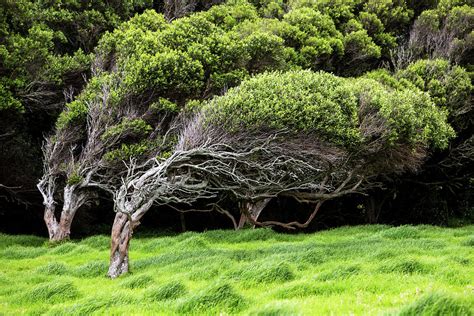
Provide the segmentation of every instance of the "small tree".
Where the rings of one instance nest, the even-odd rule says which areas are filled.
[[[339,78],[330,74],[296,70],[295,72],[263,74],[244,82],[238,87],[204,105],[197,114],[185,120],[176,146],[168,158],[155,159],[142,166],[131,165],[119,188],[115,188],[114,201],[117,214],[112,230],[112,246],[109,276],[113,278],[128,271],[128,246],[133,230],[154,202],[161,204],[176,203],[190,204],[200,199],[207,199],[211,208],[217,204],[212,200],[223,195],[230,195],[248,205],[259,204],[269,198],[281,195],[291,196],[301,201],[315,203],[315,209],[305,223],[269,221],[261,222],[251,214],[249,208],[242,208],[243,215],[253,224],[260,226],[281,226],[291,229],[307,227],[325,201],[349,194],[360,193],[374,185],[373,179],[381,174],[398,173],[417,168],[425,156],[427,147],[444,147],[453,133],[446,121],[446,114],[435,107],[427,95],[415,90],[392,91],[372,80]]]

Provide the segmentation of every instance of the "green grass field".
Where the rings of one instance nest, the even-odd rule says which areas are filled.
[[[312,234],[286,235],[262,229],[238,231],[211,231],[203,233],[186,233],[175,236],[144,238],[134,238],[131,245],[131,274],[114,280],[106,279],[109,240],[108,236],[97,236],[52,247],[48,246],[45,239],[37,237],[0,235],[0,315],[28,314],[69,315],[103,314],[148,315],[164,314],[255,315],[323,315],[328,314],[387,315],[472,315],[474,311],[474,226],[453,229],[427,226],[411,226],[393,227],[377,225],[373,226],[344,227]]]

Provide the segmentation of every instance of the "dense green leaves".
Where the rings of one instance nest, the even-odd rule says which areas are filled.
[[[325,140],[351,148],[371,139],[364,139],[361,127],[364,112],[376,111],[386,120],[385,141],[389,144],[398,143],[430,145],[436,148],[445,148],[454,134],[453,130],[446,122],[446,113],[435,107],[428,95],[416,89],[392,90],[370,79],[346,79],[325,73],[315,73],[307,71],[294,71],[285,73],[266,73],[245,81],[237,88],[232,89],[224,96],[216,98],[202,108],[210,125],[220,121],[229,130],[269,128],[275,130],[289,130],[294,133],[303,132],[322,136]]]

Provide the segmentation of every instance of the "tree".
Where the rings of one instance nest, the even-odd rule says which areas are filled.
[[[436,108],[428,96],[417,90],[392,91],[372,80],[362,79],[344,79],[325,73],[313,73],[305,70],[284,73],[267,73],[243,82],[239,87],[229,90],[225,96],[215,98],[201,107],[197,113],[183,123],[178,141],[170,156],[152,160],[141,166],[131,165],[120,187],[112,188],[117,213],[112,230],[112,244],[109,276],[114,278],[128,271],[128,247],[133,231],[153,203],[191,204],[200,199],[208,200],[210,209],[217,206],[216,198],[229,195],[248,205],[260,203],[266,199],[282,195],[291,196],[301,201],[315,203],[315,209],[306,222],[283,223],[276,221],[260,222],[251,215],[249,209],[242,208],[243,214],[253,224],[260,226],[282,226],[290,229],[303,228],[309,224],[325,201],[349,194],[360,193],[374,185],[373,179],[382,174],[400,173],[418,168],[430,147],[444,148],[454,133],[446,121],[446,113]]]

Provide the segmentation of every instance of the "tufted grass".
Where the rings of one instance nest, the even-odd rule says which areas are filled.
[[[392,227],[380,225],[344,227],[311,234],[282,234],[263,229],[245,230],[239,232],[218,230],[201,233],[190,232],[174,236],[140,237],[132,239],[130,251],[131,273],[116,280],[107,279],[109,237],[97,236],[52,246],[42,238],[30,236],[15,236],[0,234],[0,315],[28,314],[33,315],[87,315],[91,314],[140,315],[336,315],[342,314],[367,315],[472,315],[474,311],[474,225],[454,229],[428,226],[410,226]]]

